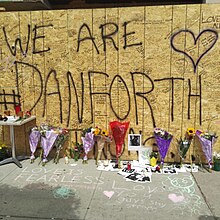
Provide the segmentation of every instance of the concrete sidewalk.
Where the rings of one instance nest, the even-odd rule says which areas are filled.
[[[89,160],[87,165],[82,164],[81,159],[77,162],[71,160],[69,164],[65,164],[64,159],[61,159],[59,163],[55,164],[51,161],[47,163],[44,167],[38,164],[39,158],[31,165],[29,159],[22,162],[23,168],[18,168],[14,163],[0,166],[0,219],[18,220],[37,219],[59,219],[114,220],[126,220],[143,219],[152,220],[161,219],[166,220],[175,219],[179,220],[183,219],[212,220],[220,219],[220,172],[207,172],[168,174],[152,174],[152,182],[146,183],[140,183],[128,182],[120,175],[113,171],[97,171],[94,160]]]

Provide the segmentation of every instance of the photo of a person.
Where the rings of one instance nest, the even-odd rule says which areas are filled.
[[[128,137],[128,150],[138,150],[141,146],[141,135],[139,134],[129,134]]]
[[[139,146],[140,144],[140,136],[134,135],[133,134],[130,138],[130,145],[133,146]]]

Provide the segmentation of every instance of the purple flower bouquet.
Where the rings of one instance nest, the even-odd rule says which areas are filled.
[[[161,159],[161,165],[163,165],[164,161],[165,158],[171,142],[173,137],[171,134],[164,130],[160,128],[155,128],[154,131],[154,135],[156,140],[160,155]]]
[[[86,132],[84,137],[81,137],[82,141],[85,154],[83,158],[83,163],[87,163],[88,155],[87,157],[89,150],[90,152],[93,147],[95,142],[95,137],[93,132],[92,131],[88,131]]]
[[[196,132],[196,136],[197,136],[201,145],[203,153],[204,153],[206,158],[208,162],[209,167],[211,170],[212,166],[212,154],[213,146],[217,139],[217,137],[215,133],[211,134],[213,133],[205,133],[201,131],[197,130]]]

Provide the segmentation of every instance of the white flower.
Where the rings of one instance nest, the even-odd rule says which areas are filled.
[[[213,153],[213,158],[216,159],[220,159],[220,153],[214,152]]]
[[[91,128],[91,132],[93,133],[96,129],[95,128]]]
[[[161,132],[161,136],[164,136],[165,135],[165,131],[163,131],[161,130],[160,134]]]

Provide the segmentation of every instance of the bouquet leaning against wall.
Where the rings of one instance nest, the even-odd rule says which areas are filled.
[[[159,128],[154,128],[154,135],[156,140],[160,155],[161,159],[161,166],[163,166],[164,162],[164,160],[166,156],[168,150],[173,137],[172,134],[171,134],[163,129]]]
[[[209,166],[209,170],[211,171],[212,167],[212,155],[213,147],[217,139],[216,133],[214,132],[203,132],[199,130],[197,130],[196,133],[196,135],[198,138],[202,148],[202,150],[205,156]]]
[[[195,129],[193,128],[188,128],[185,133],[184,137],[182,138],[181,136],[179,140],[177,140],[178,146],[177,144],[178,149],[178,153],[180,157],[180,164],[182,165],[183,160],[184,160],[189,149],[195,135]]]
[[[87,164],[88,162],[88,156],[89,150],[90,152],[93,147],[95,143],[95,139],[94,132],[95,129],[91,127],[90,127],[88,128],[87,128],[82,131],[81,138],[83,146],[84,151],[83,164]]]

